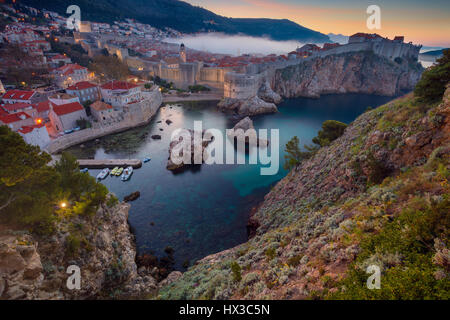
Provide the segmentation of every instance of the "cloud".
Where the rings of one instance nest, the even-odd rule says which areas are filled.
[[[208,52],[234,55],[251,54],[285,54],[296,49],[298,47],[304,45],[297,41],[277,41],[266,38],[241,35],[228,35],[220,33],[205,33],[203,34],[191,35],[176,39],[166,39],[165,42],[179,43],[183,43],[188,47],[194,49]]]

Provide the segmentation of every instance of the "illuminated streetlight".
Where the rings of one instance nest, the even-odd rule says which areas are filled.
[[[61,202],[60,207],[62,208],[66,208],[67,207],[67,203],[65,202]]]

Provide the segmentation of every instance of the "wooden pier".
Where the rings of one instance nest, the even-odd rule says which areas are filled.
[[[122,167],[126,167],[131,166],[134,168],[140,168],[142,165],[142,161],[138,159],[77,159],[80,168],[99,169],[107,168]]]

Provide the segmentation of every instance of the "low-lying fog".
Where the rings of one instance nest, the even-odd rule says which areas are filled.
[[[191,35],[178,39],[166,39],[165,42],[180,43],[184,43],[186,47],[202,51],[234,55],[251,54],[285,54],[296,49],[298,47],[304,45],[297,41],[277,41],[266,38],[246,36],[244,35],[227,35],[219,33],[204,33],[206,34]]]

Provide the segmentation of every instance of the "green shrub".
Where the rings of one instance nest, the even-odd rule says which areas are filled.
[[[241,273],[241,268],[239,264],[235,261],[233,261],[230,266],[232,271],[233,279],[236,282],[240,282],[242,278]]]
[[[66,252],[67,256],[72,257],[77,257],[81,246],[81,241],[78,237],[73,235],[69,235],[66,239]]]
[[[390,174],[391,170],[385,166],[382,162],[376,159],[375,158],[372,154],[368,155],[366,164],[367,164],[369,172],[368,174],[368,178],[369,182],[375,184],[379,184]]]
[[[328,120],[323,122],[322,126],[322,130],[318,131],[318,136],[313,138],[312,142],[322,147],[327,146],[333,141],[340,137],[344,132],[347,127],[347,124],[334,120]]]
[[[107,201],[107,205],[109,208],[114,207],[117,203],[118,205],[119,200],[118,199],[115,195],[111,194],[108,199]]]
[[[301,161],[308,159],[316,152],[318,148],[313,147],[309,146],[304,146],[307,151],[301,151],[299,145],[299,139],[296,135],[286,144],[285,149],[286,155],[284,156],[285,160],[284,167],[287,170],[291,169],[297,165],[301,163]]]
[[[296,267],[300,264],[301,258],[302,260],[303,255],[299,255],[292,257],[288,259],[287,263],[289,266]]]
[[[195,93],[203,91],[209,91],[211,90],[207,87],[200,85],[192,85],[188,87],[190,91]]]
[[[272,247],[267,249],[266,249],[265,253],[266,257],[270,260],[274,259],[276,256],[276,248]]]
[[[82,129],[91,128],[92,126],[89,120],[85,119],[80,119],[76,120],[76,125]]]

